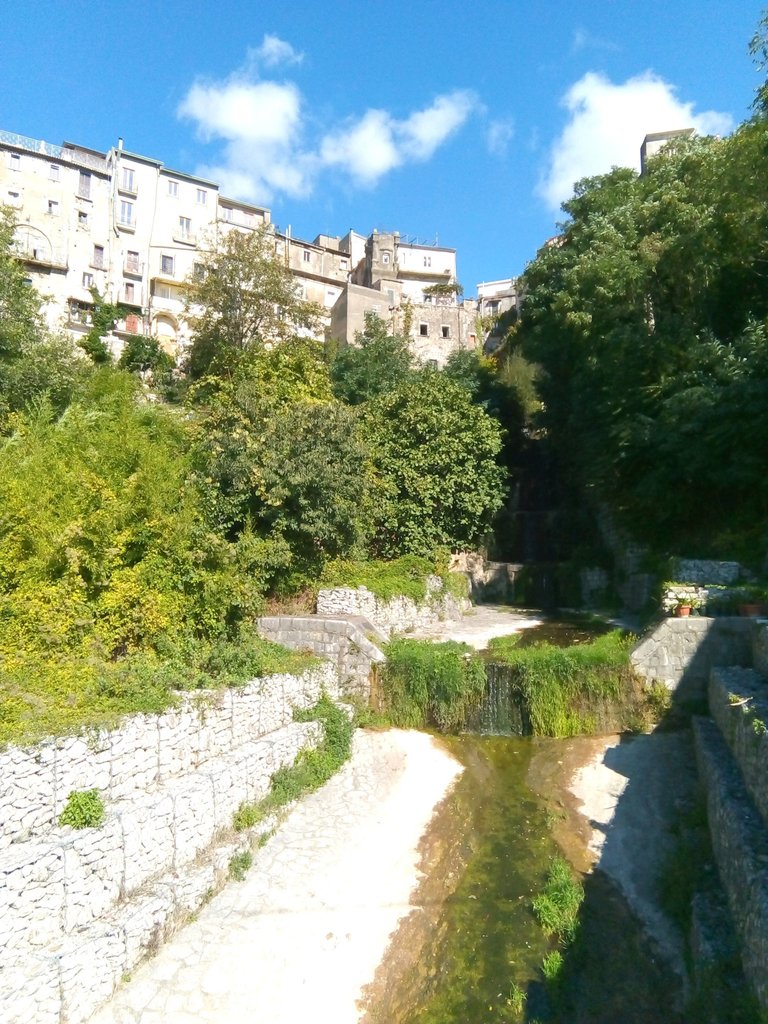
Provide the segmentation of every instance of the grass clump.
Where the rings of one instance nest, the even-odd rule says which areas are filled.
[[[451,641],[437,644],[425,640],[395,639],[386,646],[387,661],[382,672],[382,690],[385,712],[395,726],[415,728],[433,726],[443,731],[455,730],[463,724],[468,710],[480,700],[485,686],[485,668],[483,663],[467,645]]]
[[[518,688],[529,710],[532,729],[535,735],[563,737],[608,730],[637,728],[643,718],[645,705],[641,684],[634,674],[629,657],[631,639],[617,629],[588,642],[568,647],[559,647],[547,642],[528,647],[518,645],[518,636],[493,638],[489,644],[490,660],[510,666],[514,685]]]
[[[83,791],[73,791],[69,793],[66,804],[59,816],[58,822],[60,826],[69,826],[75,829],[93,828],[98,827],[103,823],[105,816],[105,808],[103,800],[97,789]]]
[[[325,693],[313,707],[293,713],[296,721],[318,721],[322,723],[324,731],[323,741],[315,748],[306,748],[298,754],[293,764],[279,769],[272,775],[269,794],[257,803],[243,803],[234,815],[233,824],[238,832],[256,825],[271,813],[301,797],[320,788],[342,765],[350,756],[352,739],[356,725]]]
[[[252,854],[247,850],[233,856],[229,863],[229,874],[232,879],[238,881],[243,881],[247,872],[252,865],[253,859]]]
[[[532,906],[537,920],[546,934],[557,936],[558,940],[565,945],[569,944],[575,936],[577,927],[579,909],[584,898],[584,888],[574,877],[570,867],[563,857],[555,857],[551,862],[545,887],[542,893],[534,898]]]

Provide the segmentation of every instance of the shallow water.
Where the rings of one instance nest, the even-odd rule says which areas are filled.
[[[543,754],[548,765],[568,757],[567,741],[541,741],[525,737],[459,736],[446,741],[467,769],[438,813],[423,851],[424,880],[416,901],[420,908],[403,923],[371,990],[366,1024],[481,1024],[497,1021],[579,1021],[591,1024],[608,1020],[599,1008],[604,1004],[626,1024],[657,1020],[677,1020],[669,1010],[675,984],[655,962],[641,929],[619,894],[599,872],[588,880],[584,914],[589,940],[587,956],[581,946],[565,952],[568,1014],[561,1016],[543,982],[540,962],[553,947],[534,919],[530,901],[542,889],[551,858],[559,851],[551,831],[556,823],[559,841],[568,849],[562,831],[567,828],[556,781],[537,770]],[[513,983],[527,994],[524,1015],[516,1015],[508,1002]],[[581,840],[574,832],[571,860]]]

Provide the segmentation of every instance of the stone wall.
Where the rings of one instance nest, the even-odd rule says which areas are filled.
[[[376,643],[386,641],[387,635],[375,627],[369,620],[356,614],[344,617],[318,614],[306,616],[270,616],[259,619],[259,630],[264,637],[294,650],[310,652],[329,660],[333,667],[341,695],[359,697],[367,703],[371,694],[371,674],[374,666],[385,661],[385,656]]]
[[[230,857],[249,842],[231,831],[233,813],[243,801],[255,801],[267,793],[271,776],[279,766],[291,763],[301,748],[318,743],[322,728],[316,723],[294,723],[292,708],[311,706],[323,691],[338,696],[335,668],[328,663],[298,676],[281,675],[255,681],[242,689],[186,695],[179,708],[157,716],[136,716],[117,729],[5,750],[0,756],[0,1016],[4,1024],[81,1024],[107,999],[123,976],[172,932],[225,878]],[[78,831],[58,825],[58,816],[70,791],[98,788],[107,808],[102,826]]]
[[[713,851],[733,922],[740,941],[742,962],[745,975],[753,988],[763,1009],[768,1009],[768,856],[768,844],[766,824],[746,794],[739,769],[716,725],[704,719],[694,721],[694,732],[699,773],[706,793],[708,819]]]
[[[736,562],[678,558],[674,560],[671,570],[674,579],[682,583],[722,586],[732,584],[745,577],[745,573],[741,565]]]
[[[637,673],[649,682],[660,682],[684,699],[699,698],[704,696],[710,671],[714,666],[749,666],[752,662],[752,645],[754,625],[749,619],[733,618],[707,618],[694,616],[690,617],[664,619],[648,634],[642,638],[631,654],[632,663]]]
[[[427,581],[427,598],[420,603],[404,596],[397,596],[388,600],[381,599],[363,586],[356,588],[337,588],[320,590],[317,602],[317,616],[355,616],[365,618],[388,637],[394,633],[405,633],[421,626],[429,625],[437,621],[459,619],[471,606],[469,599],[458,599],[444,590],[442,580],[438,577],[430,577]]]

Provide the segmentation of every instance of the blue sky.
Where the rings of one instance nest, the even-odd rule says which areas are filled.
[[[392,1],[376,5],[368,0],[219,1],[2,0],[0,15],[0,128],[56,143],[65,139],[105,150],[122,135],[127,149],[161,159],[175,169],[212,175],[231,194],[272,207],[274,222],[302,237],[386,229],[458,249],[459,278],[470,296],[479,281],[517,275],[554,228],[573,179],[636,160],[644,133],[690,125],[723,134],[746,117],[759,77],[746,51],[762,6],[745,0],[558,0]]]

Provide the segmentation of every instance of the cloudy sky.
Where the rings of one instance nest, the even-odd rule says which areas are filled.
[[[568,0],[392,0],[386,5],[364,0],[164,0],[133,0],[130,5],[107,0],[4,0],[0,7],[0,128],[57,143],[65,139],[103,150],[123,136],[126,148],[220,181],[227,194],[271,206],[275,223],[301,237],[378,229],[396,230],[419,241],[456,247],[465,294],[472,295],[478,282],[519,274],[542,242],[555,232],[560,208],[578,178],[607,171],[614,164],[635,166],[645,133],[691,126],[705,133],[724,134],[746,117],[759,78],[746,51],[760,15],[760,5],[746,0]]]

